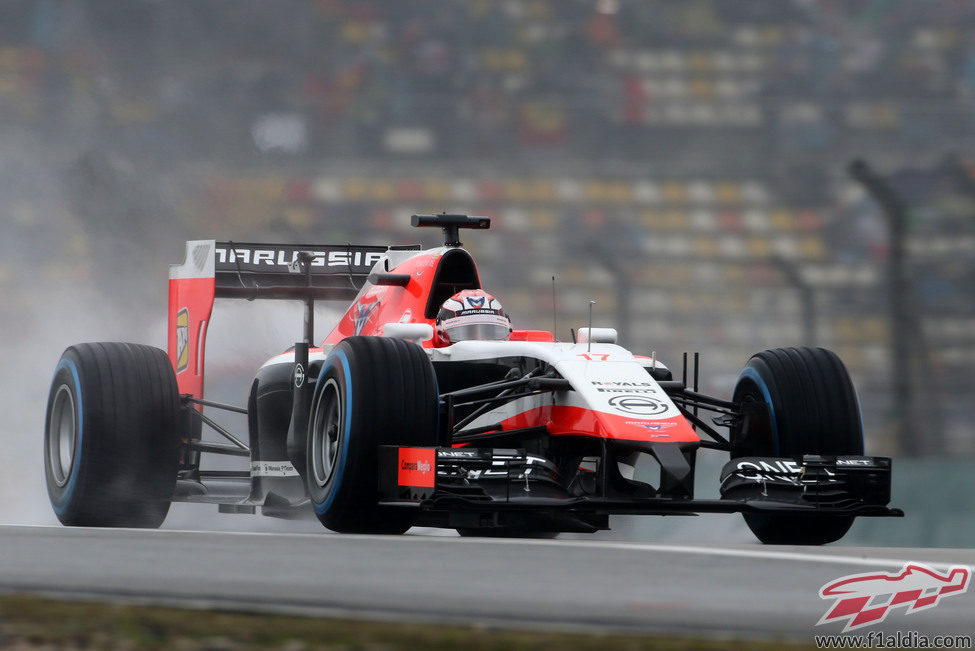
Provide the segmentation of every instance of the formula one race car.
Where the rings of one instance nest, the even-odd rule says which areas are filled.
[[[823,544],[842,538],[857,516],[902,516],[889,507],[891,459],[865,456],[857,397],[842,361],[826,349],[796,348],[768,350],[754,355],[743,368],[730,401],[698,393],[696,360],[689,386],[685,353],[681,380],[654,358],[637,356],[615,344],[617,332],[608,328],[580,328],[571,342],[558,342],[551,332],[514,330],[497,299],[483,291],[475,262],[459,241],[459,229],[488,229],[488,218],[444,214],[412,217],[413,226],[442,228],[443,247],[297,246],[188,241],[185,262],[170,269],[168,355],[155,347],[122,343],[91,343],[68,347],[56,369],[47,408],[45,462],[48,491],[57,516],[65,525],[158,527],[173,501],[217,503],[220,511],[294,517],[312,510],[326,527],[337,532],[402,533],[413,525],[453,528],[466,535],[539,535],[607,529],[609,514],[687,514],[740,511],[756,536],[765,543]],[[215,298],[294,299],[305,303],[304,340],[262,365],[252,383],[246,409],[213,402],[203,397],[205,340]],[[701,447],[729,452],[730,460],[721,471],[720,499],[694,499],[695,457]],[[314,346],[314,301],[353,300],[322,346]],[[203,406],[247,414],[249,433],[243,441],[205,414]],[[216,454],[247,458],[248,470],[207,470],[200,460]],[[651,482],[633,472],[638,461],[660,469]],[[204,424],[227,441],[203,440]]]

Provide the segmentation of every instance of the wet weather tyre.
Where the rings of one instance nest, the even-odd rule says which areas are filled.
[[[359,533],[401,534],[411,527],[416,515],[411,508],[378,505],[378,450],[380,445],[437,446],[439,415],[436,377],[430,360],[420,346],[402,340],[365,336],[347,338],[333,348],[325,360],[318,378],[312,402],[307,440],[306,486],[318,518],[325,527],[336,532]]]
[[[47,404],[44,451],[46,481],[51,504],[60,522],[69,526],[126,527],[155,528],[161,525],[168,512],[177,477],[179,404],[175,375],[167,353],[154,347],[123,343],[89,343],[69,347],[63,354],[55,371]]]
[[[748,431],[733,431],[734,442],[741,445],[734,456],[798,457],[807,454],[840,455],[860,455],[864,453],[863,432],[858,400],[847,370],[835,353],[822,348],[784,348],[762,351],[751,358],[738,378],[733,399],[736,403],[755,401],[768,404],[769,422],[753,422]],[[762,543],[815,545],[833,542],[843,537],[854,521],[854,516],[782,515],[745,514],[743,519]]]

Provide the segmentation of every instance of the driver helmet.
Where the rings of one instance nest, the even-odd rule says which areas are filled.
[[[480,289],[460,291],[444,302],[436,318],[437,335],[448,344],[469,340],[502,341],[508,339],[512,329],[508,315],[504,312],[500,302],[490,294]]]

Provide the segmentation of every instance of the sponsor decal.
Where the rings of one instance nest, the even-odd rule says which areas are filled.
[[[407,308],[400,317],[399,322],[402,323],[410,323],[412,320],[413,314],[411,309]]]
[[[942,598],[960,595],[968,590],[971,571],[966,567],[952,567],[947,573],[941,573],[921,563],[909,562],[897,573],[872,572],[843,576],[822,586],[819,592],[820,598],[834,602],[816,625],[845,621],[844,632],[880,623],[895,609],[905,608],[904,614],[911,614],[937,606]]]
[[[668,407],[667,405],[644,395],[632,394],[614,396],[608,400],[608,404],[619,411],[630,414],[641,416],[651,416],[661,414],[667,411]]]
[[[631,421],[625,421],[625,424],[633,426],[639,426],[651,431],[660,431],[671,428],[677,425],[677,423],[668,421],[664,422]]]
[[[216,247],[216,263],[226,265],[243,265],[270,268],[276,267],[287,269],[294,266],[300,248],[234,248]],[[362,267],[371,268],[383,256],[385,252],[342,249],[326,251],[318,250],[310,250],[312,267]]]
[[[755,461],[741,461],[736,464],[736,470],[743,478],[760,482],[766,482],[787,481],[794,484],[798,484],[798,478],[802,470],[800,464],[795,461],[786,459],[779,459],[772,461],[761,460]]]
[[[467,310],[456,316],[442,320],[440,325],[444,328],[450,328],[470,324],[483,324],[488,323],[501,326],[509,326],[509,320],[502,316],[497,314],[490,310]],[[475,319],[473,315],[479,315]]]
[[[471,308],[479,309],[484,307],[486,297],[480,296],[482,297],[467,297],[466,299]]]
[[[436,448],[399,448],[399,457],[397,465],[398,471],[398,485],[410,487],[435,487]]]
[[[612,381],[591,381],[591,384],[595,386],[629,387],[653,387],[654,385],[649,382]]]
[[[651,382],[607,381],[592,381],[591,384],[596,388],[597,392],[606,393],[655,393],[658,391]]]
[[[301,364],[296,364],[294,371],[294,387],[299,388],[304,384],[306,376],[305,370]]]
[[[836,458],[836,466],[855,466],[872,467],[875,463],[870,459],[863,458],[861,459],[848,459]]]
[[[476,458],[482,455],[477,450],[454,449],[449,450],[441,450],[438,452],[438,456],[444,458]]]
[[[274,477],[283,477],[298,476],[298,473],[292,464],[288,461],[266,461],[256,460],[251,462],[251,469],[250,471],[252,476]]]
[[[354,324],[354,335],[360,335],[372,315],[380,305],[380,301],[378,300],[368,304],[357,303],[354,308],[353,318]]]
[[[183,308],[178,311],[176,319],[176,333],[177,359],[176,370],[177,374],[181,373],[187,369],[189,364],[189,320],[187,308]]]

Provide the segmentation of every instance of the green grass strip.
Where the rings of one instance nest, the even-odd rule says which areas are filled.
[[[580,634],[503,630],[493,628],[362,621],[126,605],[80,601],[57,601],[30,596],[0,595],[0,648],[31,649],[161,649],[196,650],[281,649],[285,651],[324,650],[394,651],[402,649],[484,651],[640,651],[649,650],[680,651],[809,649],[814,647],[782,641],[725,640],[610,634]]]

